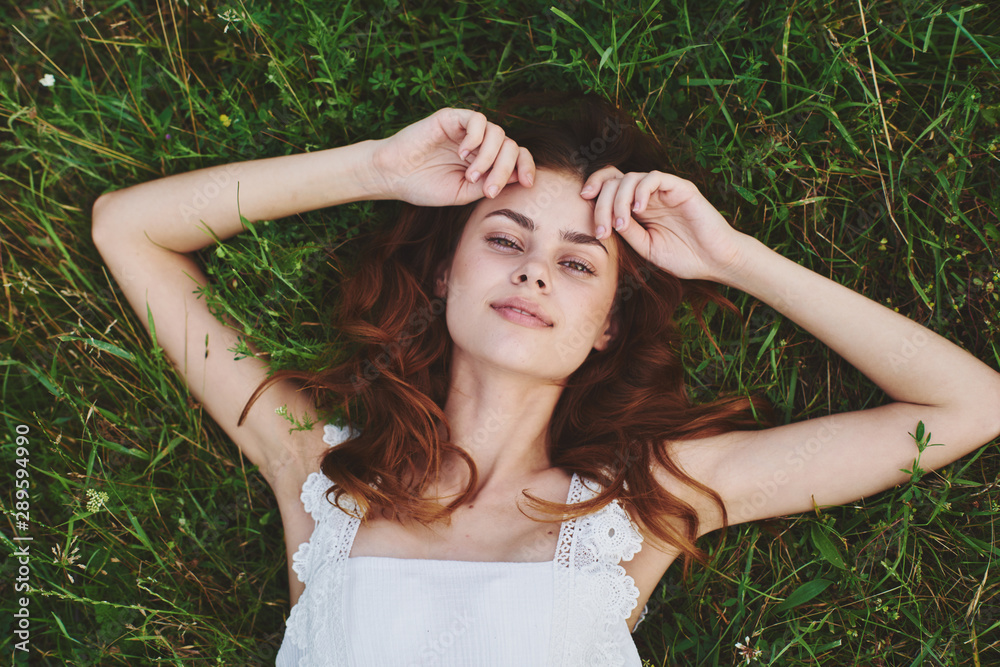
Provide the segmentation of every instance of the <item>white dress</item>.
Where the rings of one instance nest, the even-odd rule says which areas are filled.
[[[301,544],[293,557],[293,570],[306,587],[286,621],[286,632],[276,660],[277,667],[330,667],[491,666],[642,667],[626,621],[637,604],[639,590],[619,562],[630,560],[641,548],[642,537],[616,500],[596,513],[562,523],[554,560],[542,562],[483,562],[348,556],[361,520],[340,510],[323,496],[332,483],[322,472],[313,472],[302,486],[301,502],[316,522],[310,541]],[[599,485],[573,474],[567,503],[593,498]],[[333,446],[344,441],[350,432],[327,425],[323,440]],[[358,515],[357,505],[345,493],[341,505]]]

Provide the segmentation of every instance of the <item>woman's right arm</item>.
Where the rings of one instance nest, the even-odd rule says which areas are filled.
[[[316,420],[315,405],[289,382],[275,383],[260,396],[241,427],[235,425],[248,398],[268,375],[266,362],[256,358],[232,359],[239,333],[217,320],[194,291],[209,281],[188,253],[243,232],[240,214],[251,222],[278,219],[302,212],[359,200],[399,199],[420,205],[458,205],[479,199],[495,185],[500,189],[514,180],[530,187],[535,169],[529,154],[504,136],[503,131],[478,112],[445,108],[388,138],[310,153],[222,165],[167,177],[103,195],[94,203],[92,238],[112,274],[147,330],[147,307],[152,316],[157,341],[183,377],[193,395],[263,474],[280,499],[285,493],[296,501],[306,474],[319,468],[319,458],[328,447],[310,431],[289,431],[291,424],[274,410],[283,406],[298,420]]]
[[[229,238],[244,230],[239,213],[251,221],[280,218],[300,212],[357,200],[386,198],[371,167],[374,141],[316,152],[223,165],[151,181],[101,196],[94,205],[92,237],[115,280],[148,332],[147,306],[152,316],[158,342],[199,401],[277,491],[286,476],[290,493],[297,495],[306,469],[315,470],[325,444],[310,431],[289,431],[291,424],[274,410],[284,405],[297,420],[316,419],[314,405],[288,381],[274,385],[261,395],[240,428],[236,423],[249,396],[268,375],[266,362],[254,357],[233,360],[239,333],[217,320],[194,291],[209,282],[195,260],[187,254],[216,242],[206,227],[220,239]],[[281,474],[291,469],[297,473],[289,476]]]
[[[303,212],[354,201],[389,198],[372,165],[375,141],[365,141],[356,144],[314,152],[221,165],[166,177],[102,195],[95,203],[93,214],[94,237],[113,246],[139,241],[148,242],[177,253],[193,252],[216,241],[202,226],[207,226],[221,241],[246,230],[240,220],[240,213],[251,222],[277,219]]]

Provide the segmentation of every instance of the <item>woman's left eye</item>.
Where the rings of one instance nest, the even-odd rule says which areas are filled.
[[[487,242],[500,247],[520,250],[520,248],[514,240],[503,236],[486,237]],[[571,270],[581,273],[595,274],[594,270],[589,264],[579,260],[568,260],[563,263],[575,266]],[[511,245],[504,245],[506,243]]]
[[[587,273],[593,274],[595,272],[587,266],[582,263],[578,261],[572,260],[568,260],[567,264],[575,265],[580,268],[574,270]]]
[[[519,246],[513,240],[503,237],[496,236],[494,237],[487,237],[486,241],[493,243],[502,247],[506,247],[515,248],[519,249]],[[511,244],[510,246],[502,246],[501,241]]]

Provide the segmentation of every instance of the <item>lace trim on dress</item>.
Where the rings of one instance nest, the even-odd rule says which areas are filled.
[[[330,503],[324,494],[331,483],[320,471],[309,474],[300,497],[304,506],[317,522],[311,540],[301,544],[293,557],[293,569],[300,580],[307,585],[286,621],[286,637],[304,652],[300,667],[318,667],[329,664],[329,658],[334,657],[333,664],[343,665],[347,662],[346,646],[335,637],[344,637],[343,581],[344,569],[335,562],[345,560],[348,556],[359,522]],[[352,498],[346,495],[341,498],[342,507],[356,513],[357,507]]]
[[[641,623],[642,623],[648,612],[649,607],[648,602],[644,607],[631,632],[633,635],[637,631]]]
[[[556,664],[568,666],[619,667],[625,663],[615,635],[616,628],[625,623],[636,605],[639,592],[632,578],[619,563],[630,560],[641,549],[642,537],[617,500],[596,513],[562,523],[553,565],[555,614],[552,627],[550,653]],[[304,507],[317,523],[309,541],[300,544],[293,557],[293,570],[306,587],[286,621],[286,639],[303,651],[302,667],[347,663],[346,631],[344,625],[345,611],[343,603],[345,564],[359,524],[357,503],[348,495],[342,495],[339,507],[333,505],[325,495],[331,481],[321,472],[313,472],[307,478],[300,497]],[[585,485],[578,475],[573,474],[567,503],[578,503],[599,493]],[[335,446],[348,438],[348,429],[325,425],[323,442]]]
[[[591,665],[595,667],[620,667],[624,662],[615,633],[616,626],[625,623],[636,605],[639,593],[632,578],[619,563],[630,560],[641,549],[642,537],[617,499],[598,512],[565,522],[560,533],[556,561],[555,608],[563,611],[555,620],[551,655],[560,660],[563,665]],[[568,503],[574,503],[590,499],[599,492],[588,487],[575,474]],[[593,638],[590,642],[580,641],[586,637]]]
[[[349,520],[350,516],[329,501],[325,495],[331,481],[321,472],[313,472],[306,479],[300,497],[304,508],[314,519],[316,524],[310,540],[301,544],[293,556],[293,570],[300,581],[307,584],[297,603],[292,609],[286,621],[286,637],[293,645],[302,650],[301,667],[319,667],[328,663],[330,656],[335,658],[334,664],[347,664],[346,646],[333,638],[344,636],[343,621],[343,567],[328,567],[334,561],[347,558],[357,525]],[[349,430],[326,424],[324,430],[323,441],[332,446],[338,445],[349,437]],[[345,494],[340,498],[341,508],[353,513],[357,512],[357,506],[352,497]],[[333,622],[342,626],[338,629],[332,626]]]

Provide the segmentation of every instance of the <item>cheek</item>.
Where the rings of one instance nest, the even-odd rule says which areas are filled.
[[[595,339],[604,333],[606,322],[615,301],[614,285],[610,285],[599,294],[591,294],[586,305],[579,310],[572,319],[571,329],[583,336],[583,341],[589,345]]]
[[[475,289],[480,272],[477,268],[481,262],[472,254],[467,252],[456,256],[453,262],[451,271],[449,275],[449,301],[463,298]]]

